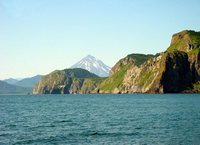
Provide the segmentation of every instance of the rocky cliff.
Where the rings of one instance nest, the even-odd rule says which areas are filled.
[[[142,61],[139,65],[136,60],[135,62],[136,57],[127,57],[121,60],[111,69],[110,76],[106,79],[99,85],[98,92],[103,93],[169,93],[192,92],[199,92],[200,68],[200,32],[190,31],[183,31],[173,35],[170,46],[166,51],[155,56],[147,57],[146,61]]]
[[[110,71],[109,77],[105,78],[95,78],[98,77],[90,74],[85,78],[75,75],[72,77],[68,74],[68,70],[54,72],[46,76],[38,83],[34,89],[35,93],[102,93],[183,93],[200,92],[200,32],[186,30],[173,35],[170,45],[166,51],[155,55],[132,54],[118,61],[114,67]],[[79,74],[84,72],[82,69]]]
[[[93,74],[86,70],[78,68],[74,68],[76,69],[72,69],[58,70],[53,72],[43,77],[42,78],[35,86],[33,92],[35,94],[78,94],[89,93],[96,88],[98,83],[100,83],[101,79],[97,75]]]

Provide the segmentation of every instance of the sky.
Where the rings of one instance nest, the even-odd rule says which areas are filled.
[[[44,75],[58,69],[64,69],[69,67],[84,57],[90,54],[101,60],[106,64],[112,67],[118,60],[129,54],[134,53],[154,54],[166,50],[170,43],[172,34],[186,29],[200,31],[200,0],[109,0],[0,0],[0,79],[13,78],[19,78],[30,77],[39,74]]]

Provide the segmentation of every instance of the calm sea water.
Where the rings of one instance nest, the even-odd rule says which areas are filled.
[[[200,95],[185,95],[175,94],[161,95],[135,94],[133,95],[50,95],[16,96],[0,96],[0,145],[9,144],[13,144],[17,145],[24,144],[49,144],[103,144],[127,144],[163,144],[176,145],[180,144],[189,145],[200,145]]]

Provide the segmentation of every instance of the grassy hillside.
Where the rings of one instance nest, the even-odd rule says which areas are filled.
[[[189,30],[185,30],[185,31],[180,32],[173,35],[172,39],[171,44],[167,50],[168,52],[177,51],[177,50],[179,51],[183,51],[189,54],[198,54],[200,51],[200,33],[198,32],[193,31]]]
[[[113,73],[100,84],[99,89],[104,92],[112,92],[114,90],[122,87],[123,81],[128,69],[129,69],[133,66],[135,66],[139,67],[143,64],[148,60],[154,57],[154,55],[150,54],[147,55],[143,54],[131,54],[129,55],[128,55],[124,58],[119,61],[112,69]]]
[[[134,64],[138,66],[142,65],[142,64],[151,58],[155,56],[151,54],[146,54],[148,55],[144,54],[131,54],[126,57],[131,58],[134,60]]]
[[[104,80],[100,85],[100,90],[104,91],[105,92],[110,92],[116,88],[120,87],[122,84],[124,77],[126,73],[126,72],[130,66],[131,65],[122,65],[119,71],[115,73],[109,77]]]
[[[62,94],[75,93],[90,92],[97,86],[96,82],[99,82],[100,78],[96,75],[86,70],[79,68],[75,68],[73,69],[57,70],[43,77],[42,78],[36,85],[34,88],[34,93],[38,94],[39,93],[43,93],[52,94],[50,93]]]

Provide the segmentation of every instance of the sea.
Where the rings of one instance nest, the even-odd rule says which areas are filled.
[[[103,94],[73,95],[68,94],[64,95],[0,95],[0,145],[80,145],[151,145],[200,145],[200,94],[117,94]]]

